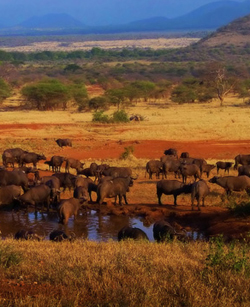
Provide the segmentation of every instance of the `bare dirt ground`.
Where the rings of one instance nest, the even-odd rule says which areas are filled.
[[[173,207],[173,196],[162,196],[163,206],[158,206],[156,194],[156,179],[150,180],[145,175],[145,164],[150,159],[158,159],[162,156],[165,149],[173,147],[180,153],[188,150],[191,156],[206,159],[208,163],[214,163],[219,160],[234,161],[234,157],[239,154],[250,154],[249,127],[250,112],[248,108],[239,104],[233,97],[224,107],[219,107],[217,102],[207,105],[169,105],[164,103],[149,106],[140,104],[128,109],[128,113],[138,113],[146,117],[146,121],[115,125],[101,124],[92,124],[91,119],[91,113],[83,113],[56,111],[52,112],[25,111],[0,113],[0,150],[13,147],[20,147],[26,150],[45,154],[48,160],[54,155],[77,158],[85,162],[87,168],[91,162],[107,163],[113,166],[131,166],[134,174],[140,175],[127,195],[129,204],[121,207],[113,205],[113,200],[107,200],[107,204],[99,205],[90,203],[88,207],[104,214],[126,215],[143,217],[145,222],[149,224],[160,218],[166,217],[178,226],[205,231],[210,235],[214,235],[222,233],[229,238],[235,237],[240,238],[250,232],[250,217],[234,217],[227,207],[233,203],[249,202],[246,193],[235,193],[231,199],[227,199],[222,188],[209,183],[211,192],[206,201],[206,206],[202,208],[201,212],[191,210],[191,202],[190,195],[182,195],[178,197],[178,207]],[[55,138],[72,138],[73,147],[59,148],[55,142]],[[125,148],[131,146],[134,151],[130,159],[124,161],[119,159]],[[42,175],[47,174],[46,166],[41,162],[39,168]],[[72,197],[72,192],[64,192],[62,198]],[[230,170],[230,175],[237,175],[237,170]],[[216,175],[216,170],[212,170],[210,177]],[[175,179],[171,175],[168,179]],[[220,175],[225,175],[221,170]]]

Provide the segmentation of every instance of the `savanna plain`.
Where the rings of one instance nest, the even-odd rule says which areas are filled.
[[[25,150],[44,153],[48,160],[54,155],[77,158],[89,166],[91,162],[107,163],[113,166],[130,166],[138,177],[128,194],[128,205],[115,206],[112,199],[101,205],[88,203],[87,209],[99,210],[100,214],[137,216],[143,219],[144,223],[151,224],[162,218],[169,220],[175,227],[204,231],[210,236],[210,241],[172,242],[160,243],[123,241],[94,242],[80,239],[71,242],[53,243],[48,241],[36,242],[20,242],[10,238],[0,241],[0,306],[7,306],[250,306],[249,288],[250,266],[249,235],[250,220],[245,209],[250,201],[246,193],[235,193],[228,199],[221,187],[209,183],[211,191],[200,211],[195,208],[192,212],[190,195],[179,195],[178,206],[174,208],[172,196],[162,196],[163,206],[158,205],[156,194],[156,177],[151,180],[145,177],[145,165],[148,160],[161,158],[165,149],[172,147],[176,148],[179,154],[187,150],[191,157],[204,158],[209,163],[213,164],[217,161],[233,161],[236,155],[250,153],[249,132],[250,108],[235,96],[227,97],[222,107],[217,100],[204,104],[176,104],[164,101],[139,102],[127,108],[128,115],[140,114],[145,120],[123,124],[102,124],[92,123],[92,112],[58,111],[4,111],[0,113],[0,151],[12,147],[20,147]],[[59,148],[55,142],[56,138],[72,138],[73,148]],[[49,174],[45,164],[39,163],[38,167],[41,174]],[[120,159],[126,148],[133,148],[132,153],[125,159]],[[62,193],[62,198],[70,198],[70,192]],[[230,175],[237,175],[237,170],[230,170]],[[210,177],[216,175],[216,169],[211,172]],[[175,179],[171,174],[168,179]],[[111,108],[107,113],[115,111]]]

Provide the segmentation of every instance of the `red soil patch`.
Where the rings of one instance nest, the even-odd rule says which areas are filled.
[[[73,141],[77,144],[78,149],[70,148],[65,148],[60,153],[66,156],[81,159],[114,159],[119,158],[125,147],[130,146],[134,146],[134,155],[136,158],[159,159],[167,148],[173,147],[177,149],[179,154],[185,151],[189,152],[191,157],[201,157],[205,159],[226,159],[233,160],[236,155],[241,154],[250,154],[250,141],[208,141],[184,142],[162,141],[156,140],[128,141],[124,142],[116,141],[100,141],[90,139],[92,140],[77,140]]]

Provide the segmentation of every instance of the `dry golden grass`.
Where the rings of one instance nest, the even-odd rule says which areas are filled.
[[[44,112],[36,111],[0,112],[0,124],[45,124],[44,129],[39,129],[39,136],[37,130],[27,129],[24,137],[45,137],[52,136],[57,137],[62,136],[68,136],[77,137],[81,135],[85,137],[93,137],[97,139],[128,140],[141,140],[145,139],[190,141],[207,140],[247,140],[249,137],[249,128],[250,108],[245,105],[237,97],[232,97],[226,101],[225,105],[220,107],[218,101],[205,104],[186,104],[180,105],[172,104],[168,101],[142,103],[140,102],[136,105],[125,109],[130,114],[141,114],[145,119],[144,121],[127,124],[109,125],[92,124],[92,112],[79,113],[74,111],[46,111]],[[15,128],[16,137],[23,137],[23,131],[18,131]],[[111,114],[117,109],[111,108],[106,114]],[[73,132],[69,124],[75,125]],[[54,126],[46,126],[46,124],[57,124]],[[6,137],[2,134],[2,138]]]
[[[232,249],[219,243],[213,245],[203,242],[162,244],[141,242],[114,242],[100,243],[78,240],[72,243],[30,242],[18,242],[8,239],[0,243],[0,273],[2,281],[0,292],[0,302],[1,306],[107,306],[190,306],[194,307],[217,306],[249,306],[250,301],[249,272],[249,249],[245,246],[237,246]],[[230,251],[235,258],[230,260],[226,258]],[[210,261],[205,260],[209,255]]]
[[[185,47],[193,43],[198,42],[199,38],[184,38],[175,38],[167,39],[169,38],[147,39],[125,40],[118,40],[96,41],[74,42],[70,42],[66,45],[61,42],[53,41],[45,42],[37,42],[22,46],[6,47],[2,46],[1,49],[5,51],[12,52],[12,51],[25,52],[50,51],[62,51],[85,50],[89,50],[95,47],[98,47],[104,49],[112,49],[135,48],[148,48],[157,49],[176,48],[180,48]]]

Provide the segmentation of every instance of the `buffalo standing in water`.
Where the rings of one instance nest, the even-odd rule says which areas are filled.
[[[130,227],[128,226],[124,226],[118,233],[118,241],[124,240],[126,239],[141,240],[145,240],[149,241],[149,240],[145,232],[140,229],[135,227],[135,228]]]

